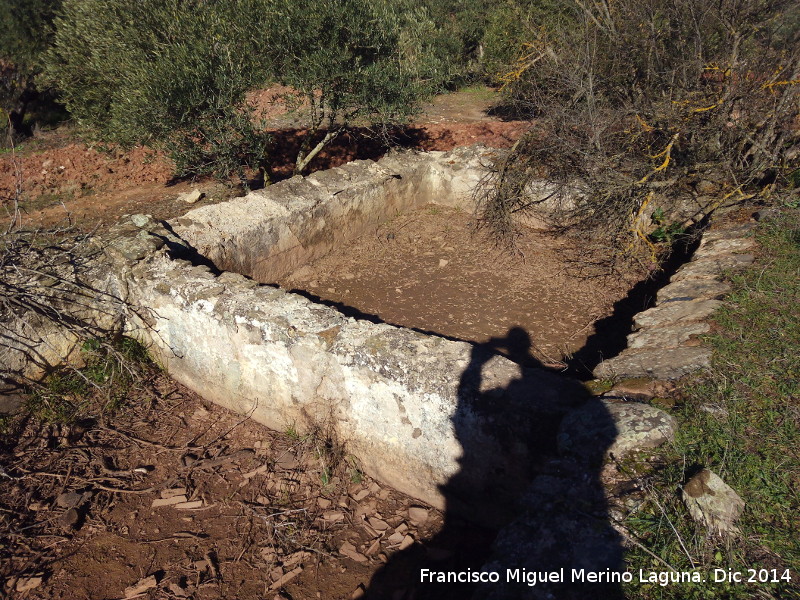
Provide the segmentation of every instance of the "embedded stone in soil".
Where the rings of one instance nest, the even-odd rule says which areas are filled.
[[[528,333],[532,342],[531,355],[544,363],[555,363],[582,347],[594,332],[593,322],[612,313],[614,303],[623,298],[642,274],[633,272],[611,277],[586,277],[575,272],[566,257],[574,254],[574,242],[534,229],[525,229],[516,241],[516,253],[498,245],[486,231],[474,231],[470,214],[454,209],[431,205],[418,210],[398,216],[314,262],[298,269],[277,283],[286,289],[299,290],[352,314],[375,317],[388,323],[478,343],[507,336],[511,328],[520,327]]]

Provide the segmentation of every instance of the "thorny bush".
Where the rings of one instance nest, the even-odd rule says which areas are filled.
[[[767,199],[781,186],[791,185],[800,154],[798,104],[800,93],[800,7],[786,0],[730,0],[699,4],[691,0],[623,0],[619,2],[571,0],[569,12],[554,14],[552,19],[531,26],[518,58],[501,77],[507,101],[535,121],[533,127],[494,168],[479,194],[482,221],[506,239],[513,239],[518,216],[537,211],[557,227],[576,232],[607,248],[611,263],[622,257],[657,258],[652,229],[679,231],[683,223],[698,222],[721,206],[755,198]]]

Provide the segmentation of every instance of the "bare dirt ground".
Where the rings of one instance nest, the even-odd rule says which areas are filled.
[[[363,596],[376,572],[398,555],[418,569],[420,565],[447,567],[466,564],[476,569],[485,550],[487,535],[465,524],[462,537],[447,548],[423,547],[442,526],[442,514],[366,477],[352,458],[325,437],[325,431],[300,436],[289,423],[285,432],[271,432],[239,415],[203,401],[156,370],[147,369],[113,415],[101,410],[66,425],[47,424],[30,417],[7,423],[0,450],[5,481],[0,496],[0,597],[62,600],[132,598],[169,599],[349,599]],[[398,598],[409,597],[414,582],[397,585]],[[67,396],[49,395],[47,408],[71,399]],[[95,406],[102,406],[105,400],[99,393],[94,396]]]
[[[350,312],[356,311],[389,323],[479,343],[505,336],[512,327],[522,327],[533,341],[532,355],[548,366],[559,366],[562,360],[585,345],[596,321],[611,315],[614,306],[645,273],[632,268],[626,273],[593,277],[576,273],[566,259],[574,254],[575,242],[527,228],[516,241],[516,254],[496,244],[485,231],[475,230],[471,215],[458,210],[431,205],[412,213],[401,215],[317,261],[301,268],[279,283],[283,288],[301,290]]]
[[[149,213],[160,220],[178,216],[188,208],[184,203],[176,200],[179,194],[197,187],[209,193],[205,202],[221,201],[242,192],[239,188],[221,186],[213,181],[173,181],[171,164],[162,155],[147,148],[136,148],[127,152],[81,142],[65,127],[28,141],[15,151],[0,153],[0,218],[14,210],[10,200],[20,185],[23,224],[28,227],[49,226],[69,221],[86,229],[115,222],[122,214]],[[474,88],[469,90],[439,97],[426,106],[411,125],[391,132],[394,144],[426,150],[448,150],[458,146],[480,143],[495,147],[509,147],[528,126],[525,122],[507,122],[487,114],[497,95],[487,88]],[[252,96],[252,103],[262,111],[275,140],[272,159],[274,175],[277,179],[291,175],[292,161],[304,135],[302,110],[280,101],[285,88],[270,88]],[[388,150],[386,140],[374,137],[368,129],[362,128],[340,137],[320,154],[311,165],[312,170],[326,169],[355,159],[378,158]]]

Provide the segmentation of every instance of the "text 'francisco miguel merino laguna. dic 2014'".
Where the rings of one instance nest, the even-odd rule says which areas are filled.
[[[768,580],[761,577],[761,570],[748,569],[752,574],[751,579],[746,579],[747,574],[737,572],[732,575],[724,569],[714,569],[708,577],[698,571],[653,571],[641,570],[637,572],[608,570],[600,571],[592,571],[584,569],[562,569],[552,571],[536,571],[524,569],[508,569],[503,573],[495,571],[435,571],[428,569],[420,569],[420,583],[507,583],[517,583],[533,586],[543,583],[648,583],[662,586],[684,583],[700,583],[709,580],[716,583],[723,582],[743,583],[745,581],[763,583]],[[772,582],[791,580],[788,569],[782,575],[773,569],[767,574]]]

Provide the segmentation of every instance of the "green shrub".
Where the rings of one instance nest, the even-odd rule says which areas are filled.
[[[22,134],[30,133],[27,120],[31,103],[39,100],[41,95],[34,84],[34,80],[41,67],[42,54],[52,41],[52,20],[60,5],[60,0],[0,0],[0,119],[0,131],[5,131],[10,123],[11,129],[8,133]]]
[[[65,0],[61,15],[56,19],[55,46],[48,52],[44,81],[60,89],[63,100],[77,122],[93,131],[101,139],[126,145],[145,143],[168,151],[180,176],[213,174],[226,177],[232,171],[245,178],[245,169],[264,168],[269,136],[258,128],[245,102],[245,93],[268,77],[251,24],[259,3],[249,0],[214,2],[199,0]]]
[[[293,87],[309,106],[308,134],[297,160],[297,171],[302,171],[325,144],[356,121],[359,125],[399,121],[412,112],[420,100],[437,89],[452,76],[446,50],[448,40],[423,10],[408,0],[361,2],[354,0],[320,0],[311,6],[299,0],[139,0],[65,0],[62,14],[56,20],[55,45],[48,54],[44,81],[58,87],[73,117],[103,140],[129,145],[143,143],[164,149],[175,162],[177,175],[225,175],[234,170],[243,178],[247,169],[266,169],[269,138],[246,103],[245,92],[271,81]],[[324,129],[322,142],[315,137]]]

